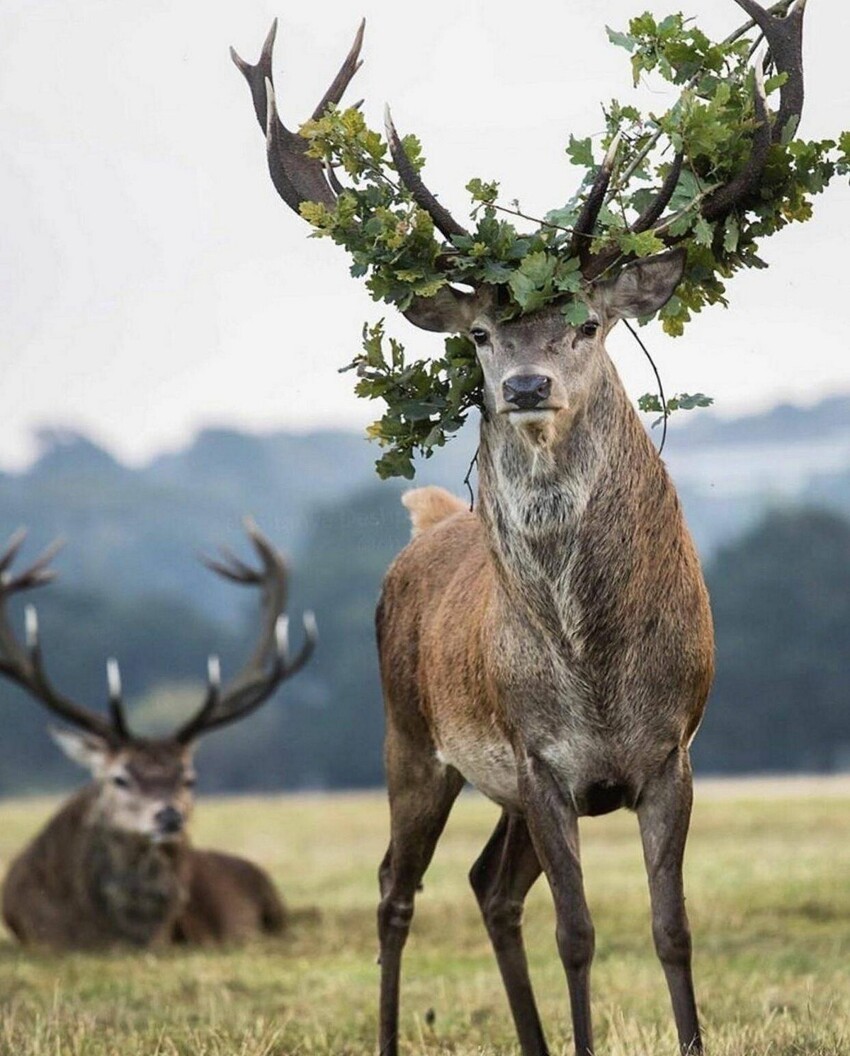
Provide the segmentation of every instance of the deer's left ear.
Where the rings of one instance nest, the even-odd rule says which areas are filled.
[[[685,249],[678,248],[640,260],[625,267],[615,278],[597,283],[594,287],[594,299],[611,319],[630,318],[650,314],[661,308],[671,297],[682,278],[686,260]]]
[[[101,775],[105,770],[112,756],[112,750],[105,739],[88,732],[81,732],[73,730],[50,727],[49,732],[52,738],[68,758],[87,769],[96,777]]]
[[[433,297],[415,297],[411,304],[403,313],[407,320],[419,328],[433,332],[448,333],[462,333],[471,323],[477,309],[478,302],[475,294],[467,293],[445,284]]]

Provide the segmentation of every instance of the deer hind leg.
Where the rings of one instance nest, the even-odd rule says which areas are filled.
[[[686,749],[677,749],[668,759],[662,772],[644,787],[637,807],[651,899],[653,936],[657,953],[665,972],[682,1053],[695,1056],[703,1051],[695,999],[691,965],[691,938],[684,897],[682,867],[692,804],[692,781],[689,757]]]
[[[470,881],[479,904],[496,956],[524,1056],[547,1056],[548,1052],[533,993],[522,936],[521,921],[525,897],[541,872],[541,866],[531,840],[525,820],[521,816],[504,812],[486,846],[470,872]]]
[[[558,949],[566,974],[570,1000],[576,1056],[593,1056],[593,1041],[590,1008],[590,971],[595,941],[594,930],[584,892],[579,849],[578,817],[574,807],[565,797],[546,765],[530,755],[520,767],[520,790],[529,831],[552,892],[556,912]]]
[[[454,801],[463,785],[463,778],[455,769],[439,764],[433,755],[424,761],[421,752],[404,756],[391,749],[388,753],[388,776],[391,818],[391,841],[379,870],[381,898],[378,911],[381,975],[379,1056],[397,1056],[398,1044],[399,988],[402,953],[412,921],[415,895],[429,863]]]

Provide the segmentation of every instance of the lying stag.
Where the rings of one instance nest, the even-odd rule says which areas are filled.
[[[619,319],[654,313],[669,299],[681,278],[684,260],[665,213],[675,189],[682,158],[631,231],[651,231],[670,249],[606,276],[619,255],[593,254],[593,232],[611,175],[611,155],[601,167],[574,229],[572,251],[581,261],[589,319],[573,327],[553,305],[506,323],[499,311],[498,287],[483,285],[469,293],[445,285],[435,297],[415,300],[404,315],[424,330],[467,334],[476,344],[485,384],[479,455],[480,505],[475,515],[447,493],[430,487],[407,494],[415,536],[388,572],[376,617],[387,720],[386,761],[391,813],[391,843],[380,868],[381,1055],[397,1054],[400,964],[418,888],[456,796],[467,779],[503,808],[501,819],[469,877],[493,944],[524,1055],[544,1056],[548,1051],[533,995],[521,933],[523,902],[530,887],[544,870],[556,904],[558,949],[566,972],[577,1054],[593,1053],[589,975],[595,940],[580,867],[578,819],[625,807],[637,811],[649,881],[655,946],[667,977],[681,1050],[702,1052],[691,970],[691,942],[683,892],[682,863],[693,797],[689,747],[700,721],[713,676],[713,634],[707,592],[673,486],[605,350],[605,337]],[[758,74],[751,149],[743,171],[705,197],[699,208],[711,223],[756,203],[772,143],[797,123],[803,98],[801,56],[802,1],[783,19],[750,0],[736,0],[763,31],[783,81],[778,116],[771,116]],[[333,205],[341,187],[335,175],[305,153],[306,142],[281,125],[272,88],[272,30],[256,66],[233,56],[250,85],[256,113],[266,135],[269,171],[277,191],[293,210],[306,200]],[[396,172],[448,242],[467,233],[424,186],[390,120],[386,132]],[[314,116],[339,99],[359,65],[362,31]]]
[[[286,570],[282,558],[253,525],[247,528],[262,565],[257,571],[227,553],[223,562],[208,561],[209,567],[236,583],[259,586],[263,600],[263,630],[249,663],[222,691],[218,659],[210,657],[208,690],[202,707],[169,738],[139,738],[129,730],[123,706],[119,672],[115,661],[109,661],[109,719],[64,697],[51,684],[42,665],[36,610],[26,607],[26,647],[20,645],[9,623],[6,603],[11,596],[48,582],[55,575],[48,566],[54,551],[47,552],[27,570],[14,576],[9,569],[22,543],[24,533],[18,533],[0,559],[0,672],[79,729],[50,731],[69,757],[90,770],[94,780],[66,802],[11,866],[3,888],[3,918],[18,941],[60,949],[102,947],[122,943],[144,947],[172,943],[234,942],[283,929],[285,910],[270,878],[251,861],[214,851],[193,849],[185,831],[193,805],[193,755],[198,737],[251,714],[308,661],[317,639],[312,614],[304,614],[305,642],[296,656],[290,656],[285,628]]]

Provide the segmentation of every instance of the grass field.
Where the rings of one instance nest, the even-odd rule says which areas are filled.
[[[271,868],[297,918],[288,938],[242,950],[133,955],[55,957],[21,951],[4,938],[0,942],[0,1053],[17,1056],[358,1056],[374,1053],[377,981],[375,928],[376,866],[385,848],[388,815],[381,795],[203,801],[194,822],[195,841],[248,854]],[[711,1056],[850,1056],[850,782],[793,783],[709,784],[698,790],[687,865],[690,914],[695,938],[698,993]],[[496,820],[496,808],[472,794],[459,800],[421,894],[405,961],[402,1016],[405,1054],[510,1055],[518,1052],[494,962],[465,874]],[[623,813],[582,823],[585,876],[598,936],[593,978],[598,1053],[614,1056],[673,1056],[676,1050],[664,979],[651,949],[646,888],[635,819]],[[545,882],[538,883],[529,900],[525,926],[532,971],[553,1055],[571,1053],[564,980],[554,947],[554,922]],[[0,865],[4,865],[46,817],[52,802],[0,802]]]

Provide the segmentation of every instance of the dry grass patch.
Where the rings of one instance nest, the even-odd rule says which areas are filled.
[[[377,981],[375,928],[376,869],[386,843],[387,813],[383,795],[203,800],[193,829],[197,841],[253,857],[271,870],[296,914],[292,933],[283,940],[240,950],[55,957],[22,951],[7,940],[0,942],[0,1056],[363,1056],[374,1051]],[[707,786],[698,794],[687,865],[689,904],[695,936],[697,984],[711,1056],[850,1056],[850,786],[783,787],[775,783]],[[471,794],[460,799],[427,878],[406,956],[403,1001],[404,1052],[410,1056],[514,1056],[518,1052],[495,965],[465,875],[496,820],[495,807]],[[597,928],[594,1004],[599,1052],[615,1056],[655,1056],[676,1051],[664,979],[652,952],[646,887],[635,818],[620,814],[583,823],[583,852],[588,893]],[[546,883],[539,883],[529,899],[526,931],[532,970],[553,1054],[570,1054],[565,988],[554,946],[554,923]],[[47,800],[0,803],[0,864],[4,867],[53,807]]]

